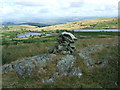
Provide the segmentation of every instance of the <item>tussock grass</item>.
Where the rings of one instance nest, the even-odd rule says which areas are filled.
[[[38,55],[39,55],[43,54],[48,53],[49,49],[54,47],[54,42],[49,42],[43,43],[39,42],[39,43],[24,44],[15,45],[3,46],[2,53],[2,61],[3,59],[2,63],[4,63],[2,64],[9,63],[12,61],[16,61],[14,60],[21,59],[27,57]]]
[[[118,37],[115,37],[111,38],[100,38],[86,39],[78,39],[78,41],[76,43],[76,47],[78,51],[81,49],[82,49],[89,46],[98,45],[102,43],[107,43],[118,42]]]
[[[116,59],[118,58],[119,54],[118,51],[119,51],[119,49],[117,45],[116,46],[108,46],[100,49],[99,51],[90,54],[91,58],[93,58],[94,61],[94,63],[97,63],[103,61],[103,60],[108,60],[109,61],[111,60],[111,57],[114,57]],[[115,55],[113,53],[115,53]],[[117,55],[115,56],[115,55]],[[99,57],[100,56],[100,57]]]
[[[41,66],[43,67],[37,67],[39,68],[35,71],[34,71],[32,76],[24,80],[21,79],[17,77],[16,73],[12,72],[8,74],[4,74],[3,77],[3,87],[23,88],[27,87],[25,88],[116,88],[118,87],[117,83],[118,77],[117,78],[118,70],[118,54],[116,50],[118,49],[116,45],[116,47],[106,47],[102,49],[102,50],[95,53],[91,54],[92,56],[96,61],[99,60],[104,59],[102,58],[110,59],[109,63],[104,67],[96,67],[93,69],[88,69],[85,64],[83,59],[77,54],[77,52],[73,54],[76,56],[75,67],[80,67],[83,73],[83,76],[79,77],[81,78],[77,77],[69,76],[59,77],[55,83],[42,83],[41,80],[42,78],[47,79],[51,76],[53,71],[57,72],[57,68],[54,66],[56,66],[56,62],[61,59],[62,55],[58,55],[54,56],[54,60],[53,61],[48,63],[48,64]],[[82,39],[78,39],[77,43],[76,41],[77,49],[78,51],[85,47],[96,45],[96,44],[117,42],[118,40],[118,38],[116,37],[112,38],[106,38]],[[44,68],[44,73],[42,74],[38,74],[36,71],[41,68]],[[52,44],[53,45],[51,42],[46,42],[48,46],[49,49]],[[28,46],[33,47],[31,46],[35,44],[29,44]],[[40,44],[36,44],[36,46],[43,45],[39,43]],[[9,48],[13,47],[15,46],[9,46]],[[50,70],[45,70],[45,68],[49,69]],[[23,47],[20,47],[25,49],[23,44]],[[20,46],[18,45],[16,46],[19,46],[15,48],[17,48]],[[45,44],[45,43],[43,44],[44,46]],[[26,43],[25,47],[27,45]],[[48,49],[43,49],[46,50]],[[40,52],[41,53],[44,51]],[[14,78],[12,77],[15,76]],[[51,43],[51,45],[49,44]]]

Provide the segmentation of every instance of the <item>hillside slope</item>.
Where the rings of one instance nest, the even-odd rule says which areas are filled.
[[[92,28],[99,29],[106,28],[104,29],[113,28],[117,28],[118,24],[118,18],[98,18],[100,19],[96,19],[86,20],[80,21],[68,23],[59,25],[55,25],[46,27],[40,28],[40,30],[77,30],[85,28]]]
[[[114,28],[118,28],[118,18],[116,17],[112,17],[114,18],[103,18],[95,19],[87,20],[72,22],[64,24],[54,25],[51,26],[41,27],[40,28],[36,26],[24,25],[17,25],[9,26],[6,28],[7,27],[1,28],[6,31],[6,30],[9,31],[24,30],[37,31],[41,31],[42,29],[42,31],[57,30],[77,30],[86,28],[89,29],[107,29],[111,28],[110,29]]]

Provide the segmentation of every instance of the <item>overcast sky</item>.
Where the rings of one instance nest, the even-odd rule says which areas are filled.
[[[37,18],[43,18],[41,19],[49,18],[64,17],[79,16],[77,17],[94,16],[102,16],[100,17],[108,16],[112,17],[110,16],[116,17],[118,14],[118,1],[120,0],[1,0],[0,3],[0,17],[2,17],[2,20],[19,19]]]

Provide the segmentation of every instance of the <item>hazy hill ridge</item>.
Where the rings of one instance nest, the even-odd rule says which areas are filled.
[[[59,25],[55,25],[41,28],[40,29],[40,30],[44,29],[42,30],[76,30],[83,29],[84,28],[93,26],[94,27],[97,25],[103,25],[103,23],[106,27],[107,29],[107,27],[110,28],[117,28],[118,20],[117,18],[98,18],[100,19],[96,19],[86,20],[80,21],[68,23]]]
[[[28,25],[18,25],[8,26],[9,30],[9,31],[13,31],[20,30],[23,28],[25,28],[25,30],[37,31],[41,31],[42,29],[42,31],[57,30],[77,30],[86,28],[89,29],[107,29],[118,28],[118,18],[116,17],[112,17],[114,18],[101,18],[95,19],[85,20],[73,22],[62,24],[48,26],[44,27],[40,27]]]

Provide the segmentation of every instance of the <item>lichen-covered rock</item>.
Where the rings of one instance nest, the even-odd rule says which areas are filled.
[[[110,46],[119,45],[119,43],[118,42],[114,42],[112,43],[103,43],[99,45],[92,46],[84,48],[85,49],[80,50],[79,56],[83,58],[85,60],[85,64],[88,65],[86,66],[90,68],[93,67],[93,63],[94,65],[93,61],[95,61],[88,55],[91,53],[95,52],[99,49],[103,48],[104,47]],[[101,64],[102,65],[103,65],[107,62],[106,61]]]
[[[63,57],[57,64],[57,68],[62,72],[64,72],[64,71],[69,69],[70,66],[71,68],[74,64],[75,57],[72,55],[67,55]]]
[[[33,61],[24,59],[17,62],[14,62],[11,64],[15,72],[19,75],[23,77],[26,75],[29,75],[30,76],[32,72],[35,68],[35,63],[34,65]]]
[[[81,77],[83,75],[82,70],[78,67],[73,69],[72,69],[69,74],[71,76],[76,76]]]
[[[7,73],[13,70],[12,65],[10,64],[6,64],[8,65],[4,65],[0,67],[0,71],[4,71],[2,72]]]
[[[4,65],[0,67],[0,71],[4,72],[2,73],[7,73],[12,71],[16,72],[19,76],[25,79],[25,76],[30,76],[33,70],[35,70],[36,65],[37,66],[41,66],[48,62],[54,60],[51,58],[55,55],[53,54],[45,54],[43,55],[30,57],[27,59],[25,59],[13,62],[10,64]],[[37,72],[42,73],[42,71],[40,70]]]
[[[70,71],[68,70],[64,72],[54,72],[52,76],[47,79],[44,80],[43,78],[42,81],[44,83],[52,83],[56,81],[58,79],[56,78],[67,76],[77,76],[79,78],[83,75],[82,70],[81,71],[80,67],[75,67],[77,68],[74,68],[71,70]]]
[[[55,78],[51,77],[51,78],[44,80],[43,78],[42,81],[44,83],[51,83],[55,82]]]
[[[46,63],[51,61],[53,60],[53,56],[55,56],[55,54],[45,54],[43,55],[30,57],[27,59],[25,59],[13,62],[12,63],[1,66],[0,67],[0,71],[3,71],[5,73],[9,73],[7,72],[13,71],[15,72],[20,76],[25,79],[26,76],[31,76],[32,72],[36,69],[38,74],[45,73],[46,75],[48,70],[48,73],[50,69],[43,68],[40,66],[46,65]],[[54,82],[58,79],[56,78],[67,76],[76,76],[81,77],[83,74],[81,69],[79,68],[81,67],[75,67],[74,63],[76,58],[72,55],[67,55],[63,57],[62,58],[62,59],[57,62],[57,65],[55,65],[55,68],[60,69],[55,72],[53,70],[50,75],[51,76],[47,76],[48,79],[45,78],[47,77],[40,79],[43,81],[41,82],[48,83]],[[107,44],[102,44],[89,47],[85,48],[80,51],[79,56],[80,56],[84,59],[87,66],[89,67],[93,66],[93,60],[89,55],[89,54],[94,52],[103,47],[111,45],[118,45],[118,43],[111,43],[113,44],[105,43]],[[108,62],[108,60],[103,60],[102,62],[98,62],[98,66],[105,66]],[[41,68],[36,68],[37,66]]]
[[[51,83],[56,81],[56,79],[60,77],[69,75],[69,68],[73,66],[75,61],[75,57],[72,55],[67,55],[63,57],[62,58],[62,59],[58,61],[56,66],[59,70],[59,72],[51,72],[53,73],[49,78],[44,80],[43,78],[42,81],[44,83]],[[72,73],[72,72],[71,71],[71,73]]]
[[[92,67],[93,65],[93,61],[88,55],[88,54],[80,52],[79,55],[80,56],[85,60],[85,64],[89,67]]]
[[[95,63],[95,64],[101,67],[106,66],[104,65],[108,64],[108,60],[104,59],[105,60]]]
[[[34,62],[36,66],[40,66],[46,64],[44,63],[54,60],[52,59],[53,55],[54,54],[45,54],[43,55],[30,57],[35,60],[34,61]]]

